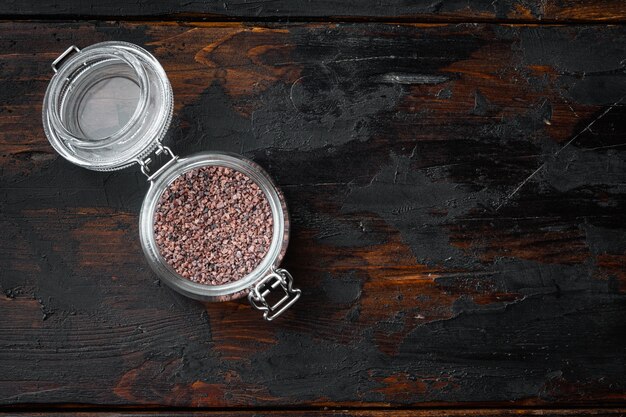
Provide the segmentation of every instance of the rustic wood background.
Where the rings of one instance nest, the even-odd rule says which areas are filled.
[[[152,1],[4,0],[0,5],[0,361],[0,412],[104,411],[165,412],[217,409],[213,416],[378,416],[390,408],[398,416],[625,415],[626,399],[626,5],[623,0],[451,1],[259,1],[188,2]],[[176,101],[174,124],[168,142],[180,156],[209,149],[240,152],[264,166],[282,187],[291,210],[293,231],[285,266],[293,273],[304,296],[282,319],[268,325],[243,301],[205,305],[185,298],[162,286],[146,264],[138,240],[138,211],[148,186],[139,169],[97,174],[74,166],[55,154],[42,133],[41,114],[42,97],[52,74],[49,64],[70,45],[85,46],[105,40],[124,40],[144,46],[159,59],[171,79]]]

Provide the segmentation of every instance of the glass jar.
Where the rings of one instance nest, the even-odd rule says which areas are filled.
[[[150,53],[135,45],[123,42],[103,42],[81,49],[71,46],[52,63],[54,74],[45,94],[43,109],[43,121],[45,133],[54,149],[70,162],[89,169],[101,171],[118,170],[137,163],[151,185],[141,207],[139,231],[141,244],[149,265],[162,281],[181,294],[201,301],[225,301],[247,296],[252,306],[263,312],[263,316],[268,322],[279,316],[300,297],[301,290],[293,288],[293,277],[285,270],[278,267],[286,252],[289,239],[289,216],[283,195],[266,172],[257,164],[239,155],[215,152],[200,153],[181,159],[161,143],[169,127],[173,111],[173,95],[169,81],[162,67]],[[155,239],[154,219],[160,197],[172,182],[188,171],[207,166],[221,166],[238,171],[251,179],[263,191],[271,209],[273,224],[271,241],[268,252],[257,266],[243,278],[223,285],[210,285],[197,283],[181,276],[162,257]],[[271,303],[267,300],[271,295],[279,300]]]

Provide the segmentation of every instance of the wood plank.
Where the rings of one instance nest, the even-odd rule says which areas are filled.
[[[626,409],[615,408],[601,409],[525,409],[464,409],[404,410],[316,410],[296,411],[285,410],[277,411],[197,411],[193,412],[185,411],[155,411],[145,412],[129,411],[107,412],[64,412],[60,411],[41,413],[37,412],[19,413],[21,417],[38,417],[42,416],[65,417],[146,417],[165,415],[173,417],[247,417],[251,416],[266,417],[296,416],[301,417],[377,417],[382,416],[405,417],[460,417],[464,416],[489,417],[540,416],[544,417],[561,416],[576,416],[613,417],[626,415]],[[15,412],[11,414],[0,412],[0,416],[16,416]]]
[[[625,164],[626,28],[622,26],[552,26],[329,24],[296,25],[91,23],[0,23],[0,83],[0,264],[0,404],[51,403],[228,407],[472,406],[525,405],[573,406],[622,405],[626,402],[626,320]],[[292,213],[293,235],[285,264],[303,290],[302,301],[276,323],[264,324],[244,301],[205,305],[180,297],[161,285],[147,267],[137,240],[137,214],[148,185],[136,169],[100,174],[74,167],[52,152],[39,123],[42,97],[51,74],[50,62],[71,43],[81,46],[114,38],[144,45],[165,65],[177,100],[170,144],[180,156],[209,149],[240,152],[262,164],[283,188]]]
[[[540,2],[530,2],[523,0],[475,0],[471,1],[451,0],[443,1],[419,0],[410,2],[399,0],[375,1],[351,0],[329,0],[312,2],[305,0],[263,0],[251,2],[246,0],[235,0],[191,2],[183,2],[168,0],[155,0],[147,2],[140,2],[129,0],[113,0],[102,2],[91,0],[59,0],[44,2],[33,0],[5,0],[0,5],[0,15],[7,19],[35,17],[63,19],[127,18],[190,20],[245,20],[258,21],[263,19],[276,20],[387,20],[457,22],[464,21],[537,22],[623,22],[626,18],[626,6],[622,0],[544,0]]]

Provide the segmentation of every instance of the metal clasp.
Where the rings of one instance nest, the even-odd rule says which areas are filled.
[[[161,173],[178,160],[178,156],[173,154],[170,148],[159,143],[154,153],[157,156],[165,153],[170,159],[153,173],[150,173],[150,164],[154,159],[150,156],[143,159],[136,159],[136,161],[140,166],[142,173],[148,177],[148,181],[151,181],[155,178]]]
[[[52,68],[55,74],[58,72],[57,65],[73,52],[79,53],[81,51],[77,46],[73,45],[66,50],[56,59],[55,59],[51,65]]]
[[[265,277],[253,287],[248,296],[249,301],[254,308],[264,312],[263,317],[266,321],[271,321],[279,316],[298,300],[301,294],[301,290],[292,288],[293,278],[289,272],[284,269],[275,269],[270,274]],[[270,293],[280,287],[281,294],[283,294],[282,298],[273,305],[270,306],[266,298]]]

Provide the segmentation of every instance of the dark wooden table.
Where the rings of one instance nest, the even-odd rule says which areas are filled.
[[[140,415],[283,416],[401,416],[626,415],[626,4],[623,0],[329,1],[244,1],[4,0],[0,5],[0,365],[0,413],[108,415],[112,413]],[[49,64],[70,45],[85,46],[105,40],[124,40],[144,46],[159,59],[171,79],[176,101],[174,123],[168,142],[180,156],[207,149],[240,152],[264,166],[284,190],[292,214],[293,234],[285,264],[304,293],[300,302],[279,320],[268,325],[243,301],[204,305],[178,295],[161,284],[146,264],[138,240],[138,211],[148,185],[138,169],[99,174],[75,167],[54,153],[44,135],[40,117],[43,95],[52,74]]]

